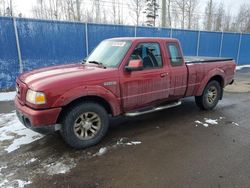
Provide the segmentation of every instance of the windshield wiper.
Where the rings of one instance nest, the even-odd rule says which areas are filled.
[[[96,64],[104,68],[106,68],[103,64],[97,61],[86,61],[89,63]]]
[[[86,63],[87,61],[88,60],[84,59],[82,60],[82,64]]]

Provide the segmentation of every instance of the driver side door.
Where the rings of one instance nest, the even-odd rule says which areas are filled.
[[[168,78],[168,73],[165,66],[164,67],[160,44],[155,42],[148,42],[146,43],[139,43],[135,48],[129,59],[129,60],[134,59],[141,59],[143,62],[143,70],[134,71],[128,72],[124,71],[123,75],[120,78],[120,84],[123,109],[127,111],[148,106],[158,101],[165,100],[169,95],[169,90],[170,82]]]

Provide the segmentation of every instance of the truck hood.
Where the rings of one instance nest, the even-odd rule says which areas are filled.
[[[57,83],[61,85],[72,85],[70,86],[76,85],[83,84],[83,82],[93,80],[93,77],[96,81],[100,76],[106,77],[104,76],[110,75],[109,73],[110,71],[114,71],[114,68],[109,68],[105,69],[101,67],[99,67],[95,65],[84,65],[79,63],[77,64],[71,64],[55,66],[48,67],[34,70],[20,75],[19,79],[24,83],[30,88],[34,90],[38,90],[42,91],[47,89],[50,87],[56,87]],[[98,75],[97,77],[95,76],[93,75]]]

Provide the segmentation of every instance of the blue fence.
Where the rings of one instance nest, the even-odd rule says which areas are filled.
[[[16,18],[0,17],[0,90],[9,89],[15,87],[15,79],[20,72],[51,65],[73,62],[83,59],[88,53],[92,51],[99,42],[106,38],[119,37],[174,37],[180,40],[185,55],[202,56],[233,57],[239,65],[250,63],[250,34],[215,32],[160,28],[140,27],[116,25],[92,24],[69,22],[30,19]]]

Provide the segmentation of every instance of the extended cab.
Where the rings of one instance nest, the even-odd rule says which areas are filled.
[[[35,70],[25,73],[19,76],[16,81],[17,87],[17,95],[15,101],[18,116],[21,122],[27,127],[39,132],[47,130],[51,130],[59,131],[66,142],[71,146],[77,148],[84,148],[96,144],[103,138],[107,131],[109,126],[109,116],[116,116],[121,115],[134,116],[156,111],[176,106],[181,104],[181,99],[185,97],[195,96],[195,100],[198,107],[204,110],[210,110],[214,108],[223,95],[223,88],[227,85],[233,82],[236,64],[232,59],[223,58],[190,57],[184,58],[182,52],[178,39],[162,38],[114,38],[102,41],[88,57],[82,62],[71,64],[48,67]]]

